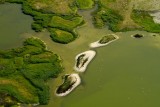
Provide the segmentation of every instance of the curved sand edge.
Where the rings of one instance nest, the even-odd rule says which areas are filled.
[[[87,51],[83,52],[79,54],[75,57],[76,64],[75,62],[74,70],[76,70],[78,72],[84,72],[86,69],[91,60],[93,59],[96,54],[96,52],[92,50]],[[81,68],[76,67],[77,60],[80,55],[83,55],[81,54],[85,54],[84,58],[88,58],[88,61],[83,65],[85,66],[79,67]]]
[[[110,34],[113,35],[116,39],[110,41],[105,44],[101,44],[100,45],[99,40],[95,42],[89,44],[91,45],[88,45],[92,48],[101,47],[101,46],[105,46],[117,40],[118,39],[120,38],[116,35],[114,34]]]
[[[55,92],[56,96],[66,96],[67,95],[77,87],[81,82],[81,80],[78,74],[73,73],[73,74],[68,75],[72,77],[73,77],[74,80],[72,81],[76,81],[69,90],[64,93],[57,94],[56,92],[57,90]],[[62,84],[63,84],[63,83],[62,82]],[[58,88],[57,87],[57,89],[58,89]]]

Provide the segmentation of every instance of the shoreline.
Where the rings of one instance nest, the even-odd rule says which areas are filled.
[[[116,39],[110,41],[104,44],[100,44],[99,41],[101,40],[95,41],[97,42],[90,43],[89,47],[91,48],[95,48],[108,45],[109,44],[117,40],[118,38],[119,40],[119,36],[118,36],[114,34],[110,34],[113,35]]]
[[[88,50],[88,51],[83,52],[79,54],[75,57],[75,62],[76,62],[74,66],[74,70],[78,72],[84,72],[86,69],[88,65],[94,57],[96,54],[96,52],[92,50]],[[88,58],[88,61],[83,65],[79,68],[75,65],[77,64],[77,59],[82,55],[84,54],[84,58]]]
[[[73,73],[68,76],[72,77],[74,80],[72,81],[76,81],[75,82],[70,89],[69,88],[66,92],[58,94],[57,91],[57,90],[59,87],[55,90],[55,95],[61,97],[61,96],[65,96],[69,94],[71,92],[81,83],[81,79],[78,74],[74,73]],[[66,81],[64,80],[62,84],[60,86]]]

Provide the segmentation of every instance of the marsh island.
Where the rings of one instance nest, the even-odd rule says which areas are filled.
[[[75,64],[74,69],[79,72],[84,72],[86,69],[91,60],[93,59],[96,54],[96,52],[92,50],[88,50],[90,51],[86,51],[81,53],[76,56],[75,60]]]
[[[114,34],[107,34],[109,35],[104,36],[99,40],[90,44],[90,47],[93,48],[104,46],[105,46],[111,43],[112,42],[113,42],[118,39],[120,38],[116,35]]]
[[[68,94],[80,84],[81,80],[78,74],[71,74],[69,75],[65,75],[63,78],[64,82],[63,80],[63,84],[62,84],[57,88],[56,93],[57,96],[66,96]]]

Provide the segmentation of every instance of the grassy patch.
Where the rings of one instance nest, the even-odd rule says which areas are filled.
[[[74,40],[75,39],[75,35],[69,32],[54,28],[52,28],[51,30],[50,28],[51,35],[51,39],[52,37],[53,41],[57,41],[55,42],[66,44]]]
[[[39,10],[47,13],[51,13],[62,14],[66,15],[67,14],[74,14],[76,11],[76,6],[73,5],[74,0],[27,0],[32,8],[39,11]]]
[[[104,13],[103,12],[101,17],[104,22],[106,22],[107,26],[108,24],[109,29],[111,29],[113,31],[118,31],[119,30],[118,25],[123,19],[123,17],[119,14],[118,13],[118,12],[111,9],[107,9]]]
[[[0,93],[5,93],[10,96],[16,98],[18,102],[27,103],[34,103],[47,104],[49,99],[49,87],[45,84],[48,79],[57,77],[60,72],[62,71],[61,62],[59,58],[60,57],[55,54],[53,54],[53,52],[46,50],[46,46],[40,39],[34,38],[29,38],[23,42],[24,46],[22,47],[4,51],[2,49],[0,52]]]
[[[118,12],[118,11],[108,8],[104,6],[103,5],[102,3],[98,2],[98,10],[97,10],[93,13],[93,17],[95,26],[101,28],[105,25],[107,25],[109,28],[110,29],[113,31],[119,31],[118,25],[123,19],[123,18]]]
[[[71,31],[76,27],[81,24],[83,20],[82,17],[75,17],[69,20],[67,20],[61,17],[57,16],[53,16],[50,23],[50,26],[56,28],[60,28]]]
[[[94,3],[94,1],[92,0],[76,0],[76,5],[81,9],[89,9],[93,7]]]
[[[93,19],[95,27],[99,28],[103,28],[105,25],[105,23],[102,19],[101,15],[95,14],[93,15]]]
[[[19,75],[18,75],[15,77],[11,76],[10,78],[0,78],[0,92],[3,93],[7,93],[11,96],[15,98],[19,101],[23,102],[24,103],[38,103],[39,101],[38,96],[36,96],[36,88],[33,87],[35,86],[33,86],[23,77]]]
[[[71,75],[66,75],[63,77],[64,81],[63,84],[59,86],[56,92],[58,94],[64,93],[70,89],[71,87],[72,89],[72,87],[75,82],[73,82],[72,77],[69,76]]]
[[[151,17],[147,11],[134,10],[132,13],[132,19],[139,25],[140,25],[142,30],[146,30],[147,31],[156,33],[160,32],[160,24],[158,24],[154,23],[153,18],[154,17]]]
[[[102,37],[99,41],[100,44],[105,44],[109,42],[115,40],[113,39],[117,39],[112,35],[109,35]]]

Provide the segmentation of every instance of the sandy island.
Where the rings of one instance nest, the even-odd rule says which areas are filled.
[[[67,95],[77,87],[81,82],[81,80],[78,74],[75,73],[71,74],[68,76],[72,78],[72,82],[75,83],[70,87],[72,88],[70,88],[66,91],[62,93],[57,93],[57,91],[59,87],[57,88],[56,93],[55,91],[56,96],[66,96]],[[64,82],[61,84],[62,86],[65,81],[64,79]]]
[[[86,70],[87,66],[92,59],[93,59],[96,54],[96,52],[92,50],[88,50],[90,51],[86,51],[81,53],[77,55],[75,59],[76,63],[75,64],[74,69],[79,72],[84,72]]]
[[[118,39],[120,38],[116,35],[114,34],[110,34],[112,35],[116,38],[115,39],[108,42],[104,44],[99,43],[100,40],[97,41],[90,44],[89,46],[92,48],[101,47],[101,46],[105,46],[117,40]]]

